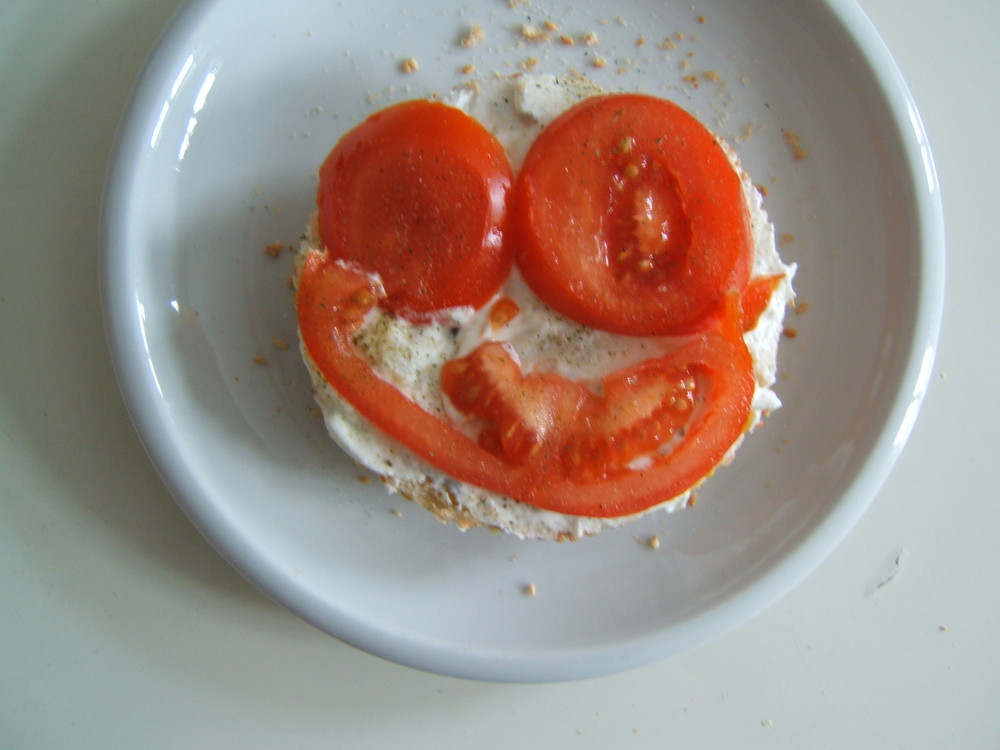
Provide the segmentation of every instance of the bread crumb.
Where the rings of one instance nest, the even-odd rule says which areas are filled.
[[[765,719],[761,721],[761,726],[765,728],[769,728],[773,726],[773,722],[769,719]]]
[[[697,499],[695,493],[692,492],[687,501],[685,507],[690,508],[696,507]]]
[[[593,67],[598,68],[602,68],[606,67],[607,63],[606,59],[602,57],[598,56],[593,59],[591,63]]]
[[[641,36],[638,36],[635,42],[635,46],[640,47],[645,46],[646,42],[646,40],[644,36],[640,35]]]
[[[554,32],[558,31],[559,29],[558,25],[554,21],[546,20],[543,25],[547,31]]]
[[[783,246],[788,244],[794,241],[794,235],[787,233],[781,233],[778,238],[779,246]]]
[[[476,23],[472,23],[466,33],[460,38],[460,46],[468,48],[475,47],[485,39],[485,32],[482,26]]]
[[[703,15],[699,15],[696,20],[699,24],[703,24],[706,23],[707,18]]]
[[[580,39],[581,43],[587,46],[596,46],[599,42],[598,35],[594,32],[587,32],[580,35]]]
[[[539,29],[535,26],[531,24],[523,24],[521,28],[521,36],[527,41],[535,43],[543,43],[548,41],[551,39],[551,35],[545,31]]]
[[[702,78],[707,81],[719,84],[723,83],[723,80],[720,74],[716,71],[712,70],[709,70],[702,73]]]
[[[798,332],[796,328],[792,327],[785,327],[783,330],[783,335],[787,338],[792,339],[797,338]]]
[[[939,632],[948,632],[948,627],[944,625],[940,625],[938,628]]]
[[[532,56],[522,61],[521,66],[524,70],[529,71],[534,69],[538,65],[539,61],[537,57]]]
[[[809,153],[802,147],[800,137],[795,131],[783,129],[783,134],[786,141],[792,151],[792,154],[795,160],[803,160]]]
[[[410,57],[401,61],[400,66],[401,71],[405,74],[412,74],[419,71],[419,62],[414,58]]]
[[[564,34],[559,37],[559,41],[564,45],[569,46],[573,46],[575,43],[574,37]]]
[[[794,312],[799,315],[800,315],[808,311],[809,307],[809,303],[804,301],[800,302],[797,302],[794,307]]]
[[[658,45],[659,49],[668,51],[674,49],[676,46],[674,42],[668,37],[664,37],[662,41]]]
[[[397,518],[401,518],[403,517],[403,513],[399,510],[395,508],[394,508],[390,510],[390,514]]]
[[[650,549],[658,549],[660,545],[660,541],[658,535],[654,534],[648,540],[647,544]]]
[[[464,66],[461,70],[462,73],[466,75],[470,75],[475,72],[475,66],[471,63]]]
[[[256,364],[261,365],[266,365],[270,362],[267,357],[262,355],[258,355],[254,357],[252,361]]]
[[[272,344],[276,349],[284,350],[288,348],[288,344],[286,340],[282,338],[272,338]]]
[[[522,590],[525,596],[531,598],[536,597],[536,587],[534,583],[529,583],[524,586]]]
[[[371,477],[367,475],[359,475],[357,478],[360,483],[365,484],[370,484],[372,481]]]
[[[284,247],[283,242],[278,241],[268,244],[265,248],[265,252],[268,257],[273,258],[279,257]]]

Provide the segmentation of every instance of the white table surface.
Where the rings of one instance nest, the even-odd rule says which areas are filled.
[[[942,186],[948,241],[946,310],[933,383],[908,448],[867,515],[831,557],[797,589],[751,622],[689,653],[626,674],[574,683],[531,685],[482,684],[426,674],[366,655],[318,631],[261,595],[210,548],[175,505],[140,446],[117,390],[105,344],[98,298],[98,215],[104,169],[120,113],[139,68],[181,0],[4,0],[0,5],[0,700],[0,748],[223,747],[592,748],[1000,748],[1000,552],[996,446],[1000,444],[1000,349],[997,344],[1000,249],[995,228],[1000,168],[998,91],[1000,4],[992,0],[863,0],[907,79],[929,134]]]

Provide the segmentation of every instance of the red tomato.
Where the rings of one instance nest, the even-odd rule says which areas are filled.
[[[534,143],[523,166],[517,187],[516,224],[518,235],[517,262],[527,282],[541,299],[563,314],[586,325],[624,334],[663,335],[696,329],[718,309],[726,292],[742,290],[749,278],[753,243],[741,182],[720,144],[695,118],[670,101],[630,94],[595,97],[574,106],[546,128]]]
[[[507,278],[512,262],[512,249],[502,241],[507,197],[513,178],[503,148],[478,122],[453,107],[426,101],[410,101],[382,110],[345,135],[321,166],[318,195],[320,237],[334,258],[352,261],[381,276],[387,294],[382,303],[387,310],[419,320],[444,307],[485,304]]]
[[[754,386],[750,356],[742,340],[738,302],[732,294],[716,327],[684,337],[675,351],[604,378],[601,394],[552,373],[524,375],[501,344],[486,343],[467,357],[446,363],[441,382],[456,406],[481,426],[478,442],[419,406],[382,378],[355,348],[351,337],[382,293],[376,282],[353,266],[315,253],[306,260],[299,279],[297,301],[300,331],[311,358],[334,388],[377,427],[406,445],[411,451],[454,478],[548,510],[584,516],[615,517],[636,513],[679,495],[709,474],[746,428]],[[640,469],[628,465],[644,455],[649,458]]]

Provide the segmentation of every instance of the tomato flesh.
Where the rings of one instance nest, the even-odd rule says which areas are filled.
[[[641,95],[609,95],[585,100],[556,119],[532,145],[519,177],[516,196],[517,262],[527,282],[541,299],[563,314],[589,326],[623,334],[666,335],[697,329],[718,310],[725,292],[741,290],[749,278],[753,244],[741,181],[720,144],[696,119],[672,102]]]
[[[458,410],[480,421],[479,444],[507,461],[521,463],[540,456],[547,459],[559,454],[574,430],[579,413],[587,400],[588,392],[582,385],[552,373],[524,375],[516,360],[502,343],[490,342],[481,345],[468,356],[447,362],[442,369],[442,389]]]
[[[509,273],[514,253],[503,239],[507,197],[513,178],[501,144],[477,122],[456,108],[426,101],[410,101],[379,111],[343,137],[321,166],[318,196],[320,238],[334,258],[355,262],[380,275],[387,294],[382,303],[387,310],[418,321],[445,307],[481,306],[495,293]]]

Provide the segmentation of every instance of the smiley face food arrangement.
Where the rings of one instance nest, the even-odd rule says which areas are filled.
[[[635,94],[601,94],[585,83],[542,77],[495,83],[491,90],[462,90],[448,103],[420,100],[398,104],[374,114],[344,136],[320,167],[316,212],[296,258],[295,288],[301,347],[329,433],[355,460],[380,475],[387,486],[461,528],[485,526],[529,538],[575,539],[656,511],[685,507],[694,488],[730,459],[745,435],[780,403],[773,391],[777,347],[795,268],[780,261],[760,197],[730,148],[682,108],[666,100]]]

